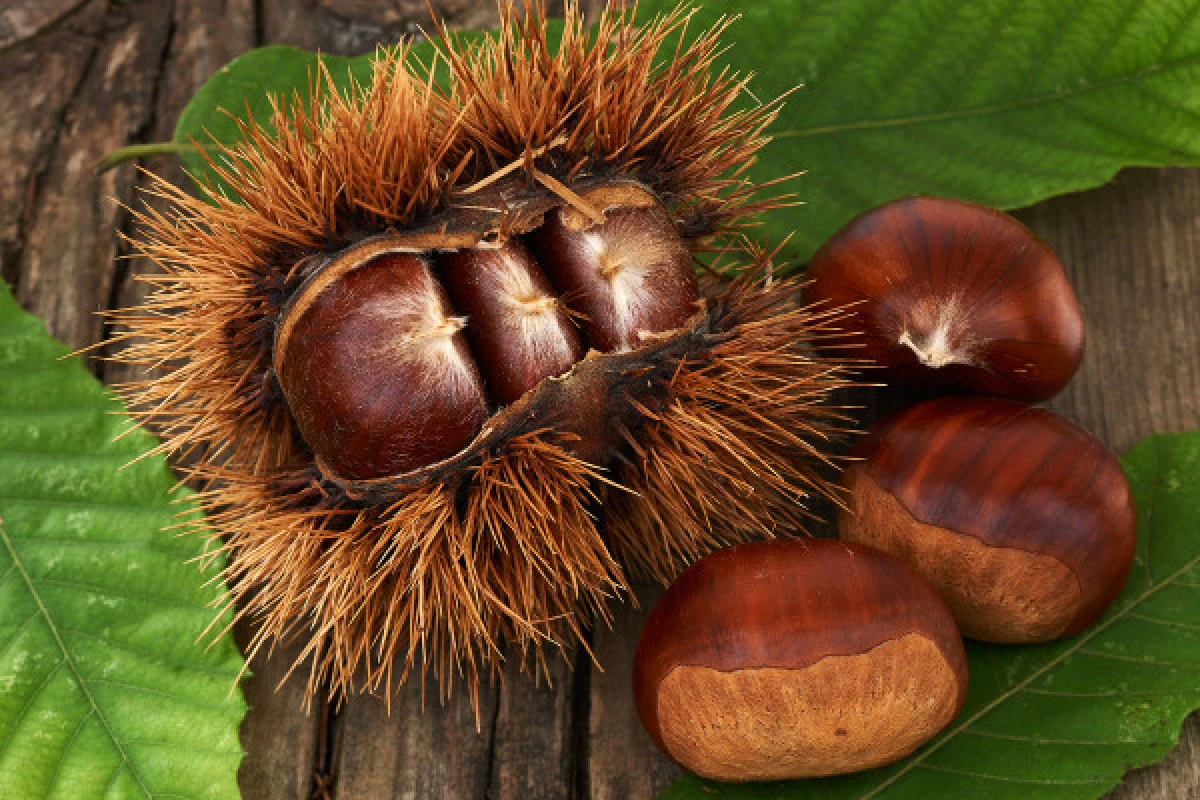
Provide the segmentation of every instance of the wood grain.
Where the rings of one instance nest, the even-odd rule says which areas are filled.
[[[17,298],[26,308],[46,320],[53,334],[78,348],[99,340],[102,320],[95,314],[109,306],[117,247],[113,232],[121,225],[121,212],[116,200],[131,200],[134,175],[129,169],[96,175],[94,164],[100,157],[132,140],[151,120],[154,88],[167,34],[169,9],[156,2],[126,3],[108,10],[87,41],[62,42],[63,46],[90,52],[77,74],[57,76],[75,84],[52,130],[45,166],[28,190],[21,252],[17,262]],[[59,23],[68,28],[83,22],[72,15]],[[36,73],[41,70],[36,60],[27,66]]]
[[[299,646],[284,647],[272,657],[252,658],[243,688],[249,709],[240,731],[241,743],[246,754],[238,772],[243,797],[249,800],[285,800],[308,797],[318,776],[324,773],[321,748],[325,706],[318,702],[309,714],[303,710],[305,687],[302,679],[281,683],[299,652]],[[239,625],[235,635],[243,650],[250,640],[251,632],[246,625]],[[303,677],[307,664],[303,664],[296,671]]]
[[[510,656],[503,673],[503,683],[492,733],[490,768],[487,797],[491,800],[568,800],[573,797],[576,763],[573,734],[577,724],[574,700],[576,676],[590,664],[578,653],[571,659],[557,656],[548,663],[549,676],[535,679],[531,673],[532,665],[523,666],[518,656]]]
[[[632,697],[633,664],[637,642],[651,610],[662,594],[663,587],[647,579],[633,585],[639,601],[639,607],[628,604],[616,609],[612,627],[600,626],[594,632],[593,648],[598,664],[590,667],[582,699],[586,704],[586,729],[580,732],[580,760],[579,797],[595,800],[621,800],[650,797],[684,774],[683,769],[661,754],[640,722]]]
[[[193,89],[233,55],[260,44],[289,43],[338,53],[361,52],[419,27],[428,18],[424,0],[9,0],[0,11],[0,272],[27,308],[44,316],[51,333],[79,346],[94,343],[103,331],[93,312],[136,301],[142,291],[128,278],[154,269],[144,262],[115,260],[125,252],[115,234],[130,224],[113,199],[129,203],[143,181],[130,165],[96,177],[90,162],[113,146],[165,139]],[[382,800],[421,790],[417,797],[509,795],[544,777],[549,797],[647,799],[679,775],[679,768],[658,754],[636,721],[629,690],[633,648],[645,611],[626,606],[617,610],[613,629],[596,630],[593,647],[605,671],[581,665],[540,689],[518,673],[490,699],[496,733],[475,734],[473,715],[460,703],[442,708],[433,700],[422,715],[409,690],[394,702],[390,718],[378,698],[354,698],[323,727],[320,708],[306,716],[289,687],[277,695],[273,687],[289,662],[285,657],[253,661],[243,742],[248,754],[242,776],[244,798],[306,800],[319,782],[343,798]],[[1082,370],[1052,406],[1119,451],[1151,432],[1200,429],[1200,170],[1130,170],[1102,189],[1049,201],[1018,216],[1057,249],[1075,287],[1089,329]],[[1192,718],[1181,744],[1164,764],[1133,772],[1111,800],[1178,800],[1200,794],[1200,721]],[[440,0],[432,4],[456,27],[488,25],[496,18],[491,0]],[[142,165],[182,181],[176,164],[151,160]],[[136,377],[110,367],[112,381]]]
[[[341,714],[341,727],[334,796],[341,798],[444,798],[448,800],[473,800],[486,796],[492,764],[492,739],[499,708],[499,693],[496,688],[481,684],[479,728],[469,696],[460,685],[444,703],[439,703],[439,687],[433,682],[423,689],[419,676],[402,687],[389,705],[380,697],[358,696],[350,699]]]

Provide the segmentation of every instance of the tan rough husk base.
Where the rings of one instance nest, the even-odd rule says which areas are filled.
[[[854,507],[840,511],[838,523],[841,538],[873,547],[899,557],[915,568],[942,597],[952,611],[964,637],[999,643],[1034,643],[1052,641],[1067,631],[1083,603],[1078,575],[1060,559],[1041,553],[987,544],[973,536],[919,521],[899,499],[882,488],[859,464],[848,469],[844,481]]]
[[[956,674],[936,644],[919,634],[911,633],[882,643],[862,654],[828,656],[811,665],[797,668],[759,667],[726,672],[696,665],[677,665],[663,680],[657,694],[657,714],[666,751],[685,768],[710,779],[735,782],[785,780],[841,774],[878,767],[904,757],[945,727],[957,715],[962,697]]]

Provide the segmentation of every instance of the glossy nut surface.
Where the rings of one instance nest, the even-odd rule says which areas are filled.
[[[698,291],[689,250],[677,233],[669,214],[651,197],[644,195],[624,198],[643,203],[605,209],[605,222],[596,224],[572,208],[561,207],[547,214],[545,223],[526,238],[567,305],[579,314],[579,324],[589,345],[605,353],[638,347],[644,335],[680,328],[697,310]]]
[[[892,202],[853,219],[820,249],[809,265],[810,284],[804,296],[809,303],[824,301],[829,308],[858,303],[843,328],[864,346],[854,352],[888,368],[887,381],[951,391],[961,391],[1033,401],[1048,398],[1062,389],[1080,365],[1084,344],[1084,326],[1075,295],[1056,255],[1050,247],[1012,217],[991,208],[944,198],[916,197]]]
[[[641,720],[660,748],[681,765],[702,776],[725,781],[773,780],[850,772],[884,764],[904,756],[945,726],[960,710],[967,687],[965,654],[951,615],[942,600],[903,562],[869,548],[837,541],[808,539],[756,542],[716,552],[693,565],[667,590],[649,618],[638,645],[634,675],[635,700]]]
[[[562,308],[547,278],[520,241],[512,240],[496,249],[465,249],[444,255],[440,260],[440,276],[456,309],[467,317],[467,336],[493,399],[503,405],[514,401],[544,378],[566,373],[583,355],[583,347],[574,326]]]
[[[399,473],[448,457],[467,444],[489,415],[483,383],[466,343],[463,317],[456,315],[425,260],[415,255],[399,253],[378,256],[330,284],[292,325],[285,353],[277,353],[276,364],[280,384],[296,425],[323,464],[337,475],[368,479]]]
[[[999,399],[950,397],[924,402],[885,421],[863,442],[856,454],[866,459],[844,473],[852,511],[838,514],[841,538],[872,545],[906,560],[939,591],[953,610],[964,636],[995,642],[1041,642],[1076,633],[1094,621],[1119,593],[1133,561],[1137,520],[1127,480],[1112,453],[1084,431],[1044,409]]]
[[[461,454],[469,446],[489,446],[475,435],[499,429],[487,424],[535,393],[544,380],[568,376],[590,349],[608,353],[661,345],[664,337],[680,333],[702,310],[688,247],[667,211],[648,190],[627,181],[586,190],[578,201],[592,217],[573,208],[553,208],[540,218],[541,226],[521,236],[473,239],[470,246],[431,250],[429,238],[399,241],[389,233],[367,238],[312,261],[301,284],[289,298],[274,331],[273,365],[291,416],[326,477],[344,483],[401,477]],[[586,459],[606,457],[604,394],[590,391],[586,381],[573,385],[582,393],[574,410],[595,417],[597,424],[581,427],[573,452]]]

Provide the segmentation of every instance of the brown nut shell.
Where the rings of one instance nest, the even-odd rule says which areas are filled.
[[[456,309],[467,316],[467,335],[492,399],[502,405],[510,404],[544,378],[565,374],[583,355],[584,351],[574,326],[563,310],[547,278],[520,241],[513,238],[499,248],[475,248],[458,250],[440,257],[440,277]]]
[[[605,221],[597,223],[574,209],[562,206],[546,214],[545,223],[526,237],[538,260],[569,307],[579,314],[579,323],[588,345],[605,353],[639,347],[645,335],[677,329],[696,313],[699,294],[692,266],[691,254],[666,210],[647,192],[630,188],[618,193],[609,190],[611,205],[604,209]],[[604,194],[587,198],[593,201],[605,201]]]
[[[829,309],[857,303],[843,328],[862,349],[855,353],[887,368],[888,382],[1036,401],[1051,397],[1063,388],[1080,365],[1084,344],[1084,325],[1075,295],[1059,260],[1049,246],[1011,216],[991,208],[946,198],[916,197],[895,201],[856,217],[829,240],[810,261],[806,302],[824,302]]]
[[[830,540],[778,540],[741,545],[714,553],[691,566],[666,592],[650,616],[639,641],[634,670],[635,701],[643,723],[660,748],[684,767],[702,776],[725,781],[772,780],[845,773],[882,765],[903,757],[947,725],[961,708],[967,688],[966,657],[951,615],[942,600],[903,562],[868,547]]]
[[[847,470],[843,480],[850,493],[850,510],[838,514],[841,538],[877,547],[906,560],[946,598],[965,636],[993,642],[1042,642],[1077,633],[1095,620],[1120,592],[1133,560],[1136,538],[1136,516],[1128,483],[1116,459],[1103,445],[1073,424],[1043,409],[1000,399],[950,397],[924,402],[882,422],[855,453],[865,459]]]
[[[275,363],[280,385],[298,428],[321,462],[338,475],[366,479],[401,473],[450,456],[472,440],[489,414],[483,384],[462,331],[466,321],[455,314],[424,258],[408,253],[388,253],[374,258],[330,283],[291,323],[285,347],[277,348]]]

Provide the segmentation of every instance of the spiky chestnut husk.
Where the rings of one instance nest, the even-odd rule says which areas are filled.
[[[506,1],[499,35],[462,50],[443,32],[441,53],[452,77],[444,91],[411,63],[403,46],[378,53],[370,85],[349,95],[332,92],[327,74],[317,78],[308,101],[277,99],[270,124],[244,123],[242,144],[219,148],[210,166],[234,192],[204,201],[161,181],[150,192],[170,201],[171,210],[136,212],[144,232],[135,246],[166,273],[144,279],[158,287],[145,305],[115,315],[127,348],[116,358],[162,374],[122,387],[134,410],[164,436],[163,447],[190,463],[218,548],[226,553],[230,602],[257,625],[249,653],[297,636],[307,642],[299,659],[312,655],[309,691],[325,684],[332,694],[391,686],[415,665],[434,668],[446,689],[458,671],[474,692],[480,670],[495,669],[504,642],[543,665],[545,649],[581,640],[588,621],[608,618],[608,602],[629,591],[629,569],[670,580],[681,567],[719,546],[803,528],[809,497],[830,492],[818,471],[826,441],[849,424],[827,395],[849,381],[842,364],[810,354],[809,343],[824,336],[839,312],[814,313],[798,304],[795,281],[772,278],[769,258],[741,239],[741,221],[777,201],[756,199],[741,172],[762,144],[775,104],[733,110],[745,80],[710,70],[724,23],[656,62],[660,47],[687,22],[678,11],[636,29],[624,11],[607,11],[589,36],[576,9],[569,6],[560,48],[550,50],[541,9],[520,15]],[[484,252],[532,232],[531,250],[556,247],[552,234],[566,216],[585,226],[609,222],[649,196],[690,248],[723,249],[741,278],[713,277],[685,320],[577,359],[566,375],[515,383],[469,442],[448,457],[428,456],[400,475],[321,463],[279,386],[294,362],[283,356],[303,306],[375,258],[418,259]],[[577,319],[583,340],[595,343],[594,317]]]

